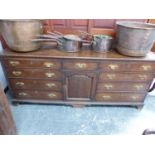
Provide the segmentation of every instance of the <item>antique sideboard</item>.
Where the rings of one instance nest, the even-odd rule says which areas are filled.
[[[154,77],[155,77],[155,53],[149,52],[146,57],[129,57],[121,55],[115,51],[111,51],[106,53],[99,53],[85,50],[80,52],[71,53],[63,52],[53,49],[45,49],[47,48],[36,51],[27,53],[16,53],[6,48],[0,55],[1,63],[11,91],[13,103],[20,103],[25,102],[36,103],[59,104],[69,104],[73,106],[84,105],[124,105],[135,106],[139,108],[143,106],[144,101]]]

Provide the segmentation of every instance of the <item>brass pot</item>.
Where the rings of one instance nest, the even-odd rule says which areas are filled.
[[[36,50],[40,48],[41,46],[41,42],[37,42],[31,41],[36,38],[37,35],[41,35],[43,33],[42,22],[41,20],[31,19],[23,19],[21,20],[0,20],[0,31],[2,35],[2,36],[9,48],[15,51],[22,52],[27,52]]]

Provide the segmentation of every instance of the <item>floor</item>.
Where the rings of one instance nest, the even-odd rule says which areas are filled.
[[[140,111],[133,107],[96,106],[93,106],[81,108],[73,108],[69,106],[55,105],[41,105],[25,104],[21,104],[17,106],[11,105],[11,107],[16,124],[17,128],[17,134],[22,135],[141,135],[144,129],[148,128],[155,129],[155,96],[148,95],[145,100],[145,105],[141,111]]]

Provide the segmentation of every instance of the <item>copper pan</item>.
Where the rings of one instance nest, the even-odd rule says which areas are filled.
[[[36,36],[39,35],[43,34],[42,20],[32,19],[18,19],[16,20],[0,20],[0,31],[2,35],[2,36],[9,48],[15,51],[22,52],[27,52],[36,50],[40,48],[41,46],[41,42],[34,42],[30,40],[35,39]]]

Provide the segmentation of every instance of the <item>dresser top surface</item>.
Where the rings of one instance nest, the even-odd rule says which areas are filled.
[[[111,51],[104,53],[91,51],[85,50],[78,52],[65,52],[54,49],[48,49],[44,48],[36,51],[30,52],[22,52],[24,53],[18,52],[14,52],[8,49],[6,49],[0,52],[0,57],[3,58],[9,57],[14,58],[12,57],[19,58],[56,58],[73,59],[87,59],[102,60],[106,59],[119,60],[131,60],[148,61],[155,61],[155,53],[150,51],[145,57],[131,57],[122,55],[115,51]]]

